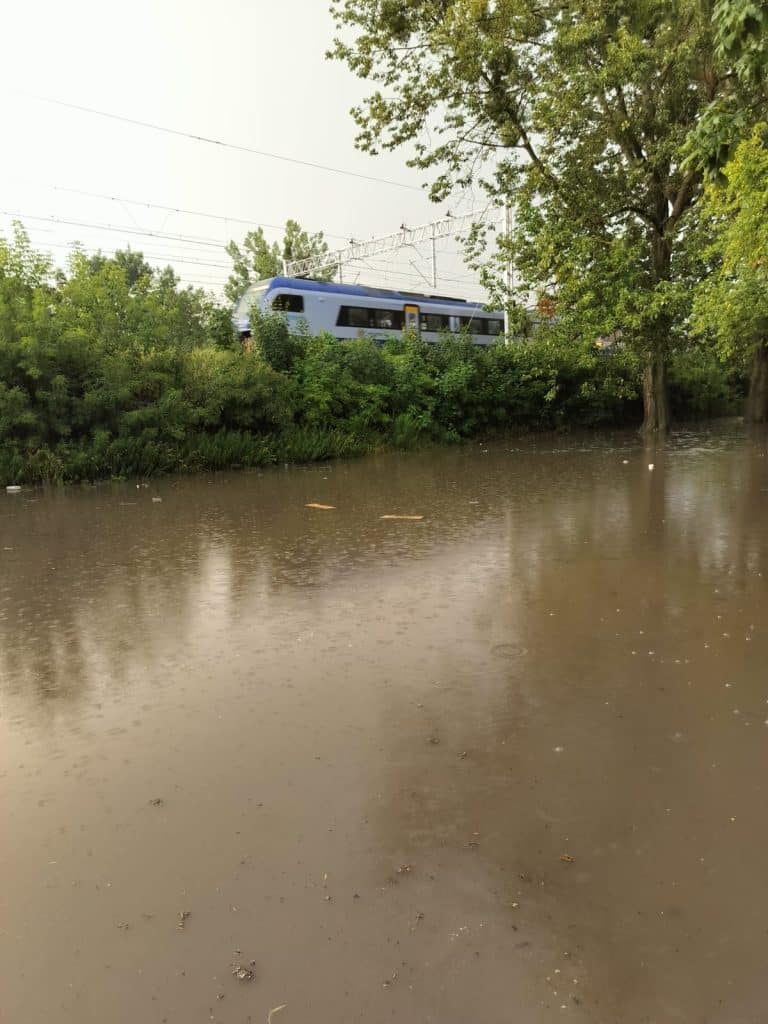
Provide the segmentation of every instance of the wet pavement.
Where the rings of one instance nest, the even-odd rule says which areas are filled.
[[[746,1024],[768,1018],[768,446],[729,426],[678,434],[663,449],[644,450],[633,435],[533,439],[316,466],[0,496],[0,1021],[15,1024],[255,1022],[333,1024],[340,1021],[547,1024],[552,1021]],[[424,515],[422,520],[380,519],[384,515]]]

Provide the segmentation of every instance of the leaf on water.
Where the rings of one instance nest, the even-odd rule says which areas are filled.
[[[320,510],[334,510],[336,506],[334,506],[313,502],[305,504],[305,507],[308,508]]]
[[[272,1019],[273,1015],[281,1011],[286,1008],[287,1004],[282,1004],[272,1009],[269,1013],[267,1020],[267,1024],[272,1024]]]
[[[567,863],[574,863],[575,861],[574,857],[566,853],[560,854],[560,861]]]
[[[389,514],[385,514],[380,517],[381,520],[393,520],[416,521],[420,521],[424,519],[424,515],[409,515]]]

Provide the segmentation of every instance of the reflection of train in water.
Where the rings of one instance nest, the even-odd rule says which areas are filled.
[[[282,277],[257,282],[249,287],[235,306],[233,321],[242,338],[250,336],[250,310],[255,307],[263,313],[275,311],[286,315],[291,331],[300,331],[303,322],[311,335],[327,332],[341,340],[368,337],[374,340],[382,340],[403,330],[410,330],[429,342],[437,341],[443,332],[463,333],[476,344],[489,345],[502,335],[504,330],[504,313],[486,311],[482,305],[458,299],[355,285],[348,285]]]

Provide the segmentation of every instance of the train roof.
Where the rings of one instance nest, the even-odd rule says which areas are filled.
[[[481,303],[459,298],[408,291],[379,288],[362,285],[315,281],[308,279],[279,276],[274,278],[257,282],[253,287],[286,288],[297,288],[301,290],[360,297],[384,298],[405,303],[412,301],[418,304],[448,304],[465,306],[468,310],[484,311],[486,307]]]

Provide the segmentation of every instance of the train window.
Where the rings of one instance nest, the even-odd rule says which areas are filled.
[[[497,318],[492,318],[487,321],[489,335],[498,336],[503,333],[504,325],[504,321]]]
[[[402,330],[404,323],[404,314],[402,310],[389,310],[379,309],[373,311],[374,321],[375,327],[386,330]]]
[[[422,313],[421,316],[421,330],[428,332],[437,332],[449,329],[450,323],[450,319],[447,315]]]
[[[352,306],[341,306],[337,320],[337,326],[356,328],[367,328],[371,325],[372,315],[373,311],[364,308]]]
[[[279,293],[272,301],[272,306],[273,310],[281,312],[304,313],[304,299],[302,295],[298,295],[286,293]]]

